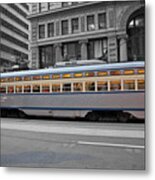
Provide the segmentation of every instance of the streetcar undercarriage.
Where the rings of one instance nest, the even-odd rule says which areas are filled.
[[[77,118],[81,117],[88,121],[97,122],[120,122],[125,123],[133,119],[137,119],[138,121],[138,118],[137,118],[128,112],[118,111],[112,111],[108,110],[110,111],[86,111],[82,113],[79,111],[75,113],[74,111],[63,111],[66,115],[64,113],[64,118]],[[38,113],[40,114],[34,113],[32,112],[27,114],[26,112],[20,109],[12,109],[2,108],[0,112],[1,112],[0,115],[1,117],[20,118],[28,118],[32,116],[38,117],[42,116],[43,117],[52,117],[50,118],[59,117],[63,117],[62,115],[62,110],[61,112],[58,116],[58,112],[60,112],[61,111],[57,111],[57,113],[54,113],[54,111],[47,111],[47,115],[45,112],[44,114]],[[83,116],[77,116],[78,113],[83,114]],[[73,114],[74,112],[75,116],[71,115],[71,114]],[[66,114],[70,114],[70,115],[66,116],[68,115]]]

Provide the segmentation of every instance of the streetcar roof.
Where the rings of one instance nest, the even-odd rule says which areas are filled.
[[[124,69],[133,68],[144,67],[144,62],[124,62],[126,63],[121,63],[105,64],[89,65],[69,67],[51,68],[35,70],[31,70],[21,71],[13,72],[1,73],[1,78],[7,77],[24,76],[42,75],[47,74],[57,74],[70,73],[75,72],[92,71],[103,71],[115,69]]]

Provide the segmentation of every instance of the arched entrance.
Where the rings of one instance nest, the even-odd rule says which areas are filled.
[[[127,44],[128,60],[131,61],[144,61],[145,59],[145,21],[144,8],[140,8],[142,9],[138,10],[131,15],[128,21],[127,25],[127,29],[128,39]]]

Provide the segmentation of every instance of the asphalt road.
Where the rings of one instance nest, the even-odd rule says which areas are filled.
[[[45,167],[62,168],[95,169],[102,169],[135,170],[145,170],[145,124],[128,124],[106,123],[75,122],[73,121],[50,121],[28,119],[15,119],[3,118],[1,121],[1,166],[10,167],[14,166],[17,167]]]

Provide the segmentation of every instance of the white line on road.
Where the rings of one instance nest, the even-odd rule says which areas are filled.
[[[102,146],[111,147],[127,148],[139,149],[143,149],[146,147],[142,145],[137,145],[123,144],[116,144],[112,143],[98,142],[92,142],[82,141],[78,141],[77,144],[86,145]]]

